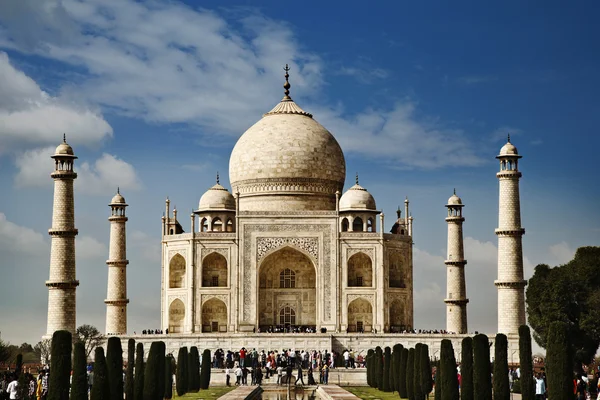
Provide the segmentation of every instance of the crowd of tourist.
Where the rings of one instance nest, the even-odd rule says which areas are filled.
[[[13,400],[20,399],[27,397],[31,399],[46,400],[48,393],[48,379],[49,375],[47,370],[42,370],[36,379],[32,374],[24,372],[21,373],[21,379],[18,378],[18,374],[14,371],[7,371],[0,375],[0,400]]]

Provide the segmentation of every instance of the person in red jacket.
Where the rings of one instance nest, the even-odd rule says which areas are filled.
[[[244,368],[245,366],[246,349],[243,347],[242,347],[239,354],[240,358],[240,367]]]

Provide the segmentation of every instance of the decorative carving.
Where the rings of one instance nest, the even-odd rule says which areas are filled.
[[[335,194],[336,191],[341,190],[340,184],[336,181],[323,179],[313,178],[262,178],[260,179],[253,179],[236,182],[232,187],[233,192],[238,192],[242,195],[249,193],[261,193],[273,191],[284,192],[301,193],[305,192],[314,193]]]
[[[374,305],[374,295],[372,294],[348,294],[347,297],[347,303],[348,305],[353,301],[360,298],[364,299],[370,302],[370,303],[374,310],[375,306]]]
[[[168,261],[170,262],[174,255],[175,256],[177,254],[181,255],[183,257],[187,265],[187,253],[186,249],[176,249],[174,250],[170,250],[168,254]]]
[[[229,309],[229,295],[225,294],[202,294],[201,297],[201,303],[202,305],[207,301],[215,298],[221,300]]]
[[[169,295],[168,298],[168,305],[170,306],[173,301],[177,299],[181,300],[185,305],[186,303],[186,295],[184,294],[176,294],[172,295]]]
[[[364,253],[370,257],[372,262],[374,263],[375,262],[374,255],[374,249],[372,248],[347,248],[346,252],[347,256],[346,260],[347,260],[355,254],[360,253]]]
[[[253,301],[253,292],[259,283],[254,281],[256,280],[256,270],[257,266],[253,265],[251,257],[252,251],[252,235],[257,232],[261,233],[288,232],[300,232],[308,234],[321,234],[323,253],[317,263],[317,267],[322,273],[323,279],[321,286],[323,289],[322,298],[323,314],[320,318],[325,321],[331,321],[332,315],[332,288],[334,284],[331,274],[332,270],[332,250],[334,250],[331,239],[337,229],[337,224],[275,224],[271,225],[265,224],[244,224],[241,230],[243,234],[243,269],[242,273],[243,279],[242,293],[243,301],[243,319],[245,322],[252,323],[256,320],[256,312]]]
[[[315,263],[318,263],[319,243],[318,242],[318,238],[314,237],[259,237],[257,240],[257,265],[264,258],[265,254],[271,250],[279,248],[288,244],[292,245],[306,251],[311,257]]]
[[[338,213],[336,211],[304,210],[300,210],[296,211],[240,211],[238,215],[241,216],[260,216],[264,215],[266,216],[270,216],[274,215],[279,216],[285,215],[286,216],[294,216],[298,215],[303,216],[333,216],[337,217]]]
[[[228,261],[229,263],[229,249],[227,248],[202,248],[201,251],[201,260],[205,260],[203,259],[210,254],[215,252],[220,254],[224,256]]]

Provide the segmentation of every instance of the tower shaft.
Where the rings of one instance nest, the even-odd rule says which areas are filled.
[[[73,185],[77,175],[73,170],[73,163],[76,158],[73,154],[71,148],[65,142],[57,148],[56,154],[51,157],[55,159],[55,169],[51,176],[54,180],[54,192],[52,226],[49,232],[51,239],[51,246],[49,279],[45,283],[49,290],[48,305],[48,313],[46,337],[51,337],[56,330],[66,330],[74,334],[76,330],[76,287],[80,284],[76,279],[75,238],[78,232],[75,226]]]
[[[495,282],[498,292],[498,332],[506,334],[518,333],[518,328],[526,323],[524,289],[527,283],[523,278],[522,234],[526,231],[521,227],[519,181],[521,174],[517,169],[507,169],[496,173],[499,180],[499,226],[495,232],[498,237],[498,278]]]
[[[462,334],[468,332],[467,321],[467,304],[465,274],[464,268],[467,262],[464,258],[463,232],[462,227],[464,220],[462,216],[462,204],[458,205],[454,205],[448,204],[448,217],[445,219],[448,225],[447,259],[445,261],[447,272],[447,293],[445,301],[446,305],[446,331]]]
[[[117,194],[111,203],[110,229],[109,258],[106,263],[108,267],[108,278],[107,297],[105,301],[107,306],[106,319],[106,335],[120,335],[127,334],[127,305],[129,301],[127,298],[127,288],[126,269],[129,262],[126,258],[126,223],[128,219],[125,215],[125,209],[126,205],[123,198],[122,203],[116,203],[115,199],[123,197]]]

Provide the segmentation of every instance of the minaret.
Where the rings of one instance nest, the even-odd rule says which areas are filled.
[[[525,232],[521,226],[520,209],[519,180],[522,176],[518,168],[518,161],[521,157],[514,145],[510,143],[510,136],[508,136],[508,142],[501,148],[500,153],[496,158],[500,160],[500,170],[496,175],[499,180],[499,225],[495,232],[498,237],[498,278],[495,282],[498,292],[498,332],[506,334],[517,334],[519,326],[526,324],[524,289],[527,283],[523,278],[522,236]]]
[[[108,266],[108,281],[107,298],[105,302],[107,306],[106,319],[106,335],[123,335],[127,334],[127,305],[129,301],[127,298],[126,270],[129,262],[126,258],[126,223],[128,219],[125,210],[128,205],[118,189],[116,194],[109,205],[111,209],[111,215],[108,220],[110,221],[110,233],[109,258],[106,262]]]
[[[464,267],[468,263],[464,258],[463,234],[462,227],[464,220],[462,213],[463,203],[454,190],[454,194],[450,197],[446,206],[448,210],[448,214],[446,220],[448,228],[447,258],[445,261],[447,272],[447,295],[445,301],[447,310],[446,319],[446,331],[463,334],[468,332],[467,323],[467,304],[469,300],[466,297],[466,288]]]
[[[72,147],[66,143],[66,136],[63,136],[63,142],[56,149],[55,153],[52,157],[55,162],[55,169],[50,176],[54,179],[54,190],[52,228],[48,230],[51,238],[50,273],[49,280],[45,283],[49,290],[47,330],[45,337],[51,337],[56,330],[67,330],[74,334],[76,330],[76,287],[80,284],[76,279],[75,244],[75,237],[78,232],[74,224],[74,203],[73,182],[78,176],[73,170],[75,157]]]

